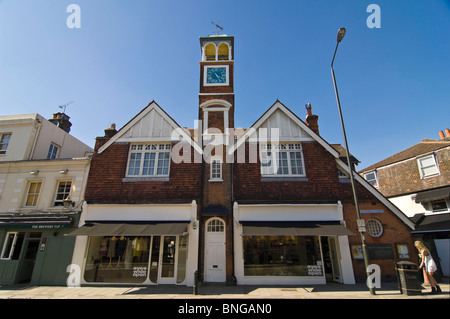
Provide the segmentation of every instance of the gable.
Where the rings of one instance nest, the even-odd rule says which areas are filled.
[[[258,127],[267,129],[267,134],[269,139],[271,136],[271,128],[279,128],[278,132],[280,141],[313,141],[313,138],[303,129],[297,124],[284,112],[280,109],[277,109]]]
[[[152,142],[163,142],[184,140],[189,142],[198,152],[202,152],[201,148],[192,139],[189,133],[182,129],[156,102],[152,101],[151,103],[125,125],[106,143],[99,149],[98,153],[101,153],[113,143]]]
[[[240,137],[233,147],[231,147],[228,151],[229,156],[242,145],[248,139],[253,140],[258,137],[258,141],[263,141],[265,136],[263,136],[259,133],[267,134],[268,139],[272,138],[271,129],[279,128],[279,141],[316,141],[336,158],[339,158],[339,153],[321,137],[308,127],[308,125],[299,118],[289,109],[277,100],[251,127],[244,135]],[[260,128],[265,129],[262,133]]]

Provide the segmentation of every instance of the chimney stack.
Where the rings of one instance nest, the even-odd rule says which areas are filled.
[[[70,132],[70,128],[72,125],[72,123],[68,120],[71,118],[64,113],[59,112],[53,114],[53,118],[48,120],[63,130],[68,133]]]
[[[319,135],[318,118],[318,116],[313,114],[312,113],[312,107],[310,103],[307,103],[306,106],[307,112],[306,119],[306,123],[310,129],[314,131],[317,135]]]
[[[105,144],[107,142],[117,133],[116,126],[113,122],[108,129],[107,127],[104,131],[105,135],[96,138],[96,142],[94,147],[94,151],[97,152],[99,148]]]

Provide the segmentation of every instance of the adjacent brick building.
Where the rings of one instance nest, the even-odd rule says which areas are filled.
[[[450,270],[450,134],[450,130],[446,128],[445,132],[440,131],[440,140],[426,139],[406,149],[360,171],[361,175],[365,177],[368,181],[401,210],[417,225],[412,232],[414,239],[420,239],[429,247],[435,260],[438,264],[437,275],[450,276]]]
[[[308,115],[304,121],[278,100],[248,129],[234,129],[234,37],[218,35],[200,38],[201,49],[198,124],[196,129],[183,129],[156,103],[152,102],[117,132],[113,126],[97,139],[87,187],[85,211],[79,229],[72,234],[78,235],[74,263],[82,264],[83,283],[194,284],[196,272],[200,281],[245,284],[324,284],[328,281],[336,281],[350,284],[366,276],[361,251],[352,192],[348,177],[350,170],[344,159],[341,145],[331,145],[320,136],[318,118],[308,104]],[[356,176],[358,196],[368,232],[366,238],[372,262],[380,265],[382,276],[394,276],[394,261],[416,260],[410,233],[415,226],[403,213],[360,176]]]

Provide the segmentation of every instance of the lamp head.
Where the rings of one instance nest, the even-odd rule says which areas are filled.
[[[340,28],[337,35],[337,41],[338,43],[342,41],[343,37],[345,36],[346,30],[345,28]]]

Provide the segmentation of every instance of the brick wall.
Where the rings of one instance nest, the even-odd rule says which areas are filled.
[[[129,144],[114,143],[101,154],[95,153],[93,156],[85,196],[87,201],[93,203],[138,203],[189,202],[193,200],[199,200],[201,196],[201,164],[197,163],[183,163],[177,164],[170,162],[170,170],[169,181],[161,181],[127,182],[122,180],[126,174],[127,161],[128,161]]]

